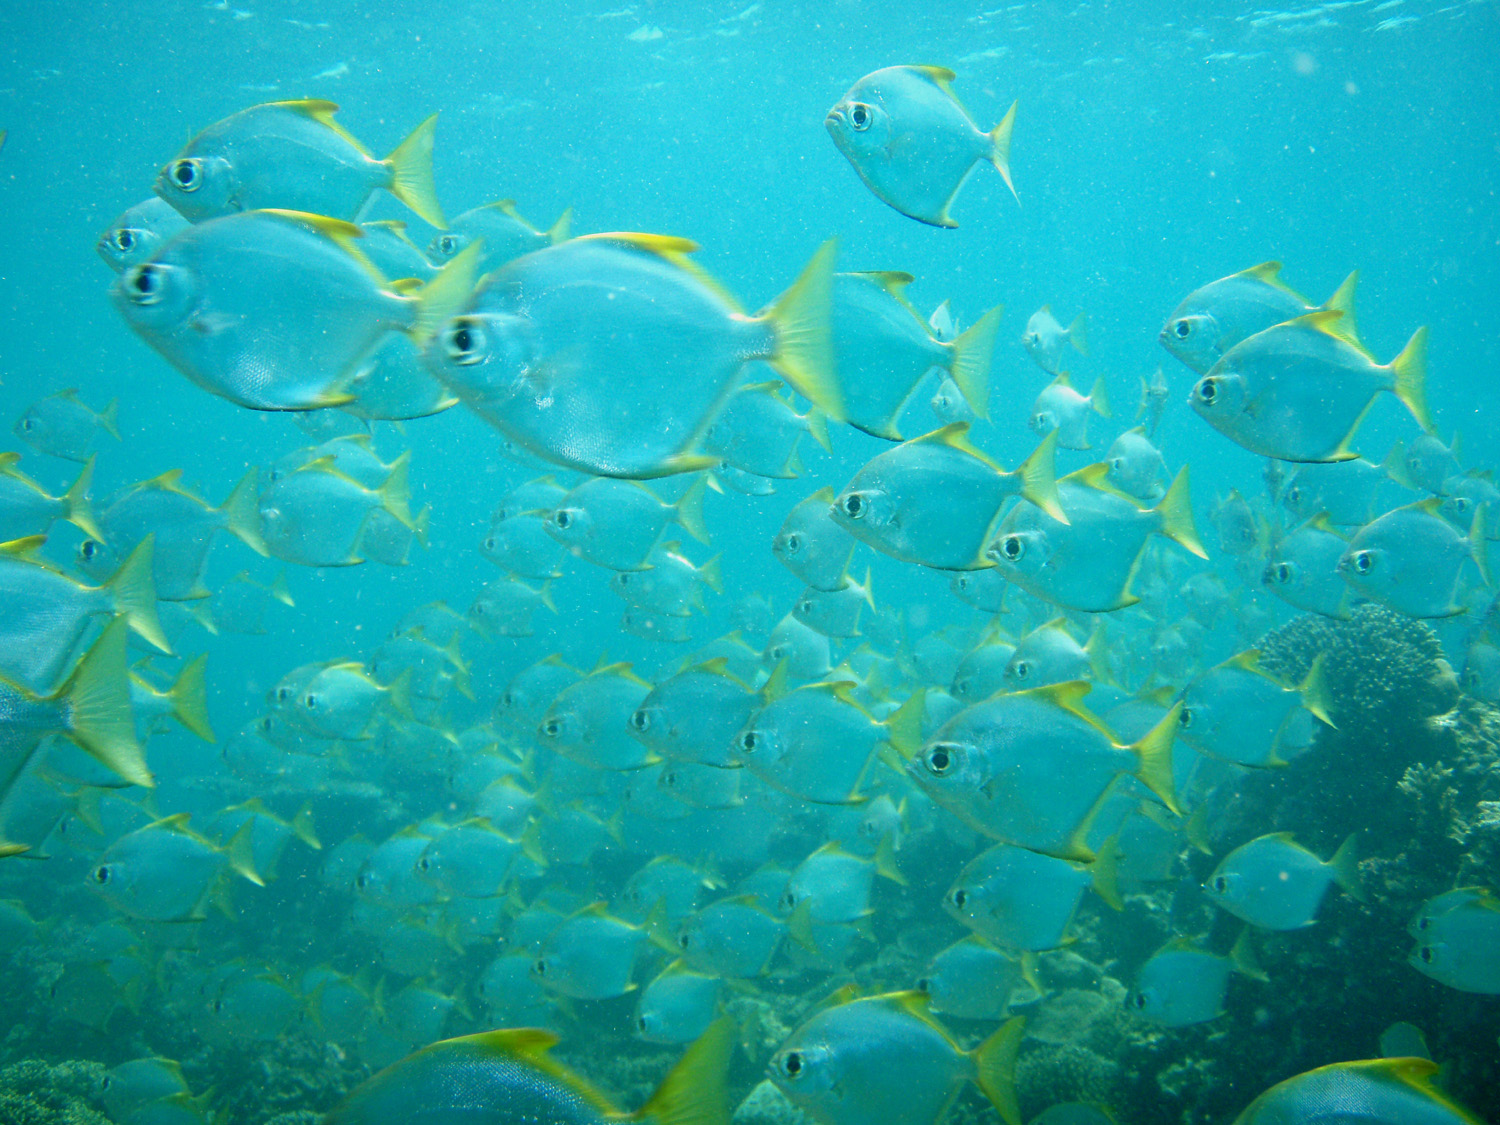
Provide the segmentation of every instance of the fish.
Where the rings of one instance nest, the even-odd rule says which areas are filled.
[[[927,997],[919,992],[897,992],[836,1003],[813,1014],[779,1046],[766,1068],[771,1080],[793,1104],[822,1125],[847,1125],[878,1120],[898,1125],[940,1125],[964,1083],[974,1081],[1008,1125],[1021,1125],[1014,1085],[1015,1062],[1025,1021],[1018,1016],[1005,1023],[972,1051],[963,1051],[929,1013]]]
[[[1424,433],[1416,435],[1406,446],[1405,455],[1400,464],[1389,467],[1391,478],[1405,487],[1423,490],[1435,495],[1443,493],[1445,480],[1462,473],[1460,439],[1456,430],[1451,442],[1446,446],[1434,434]]]
[[[118,273],[152,256],[160,246],[189,225],[188,221],[163,199],[154,196],[125,210],[99,237],[96,243],[96,250],[111,269]]]
[[[358,223],[364,234],[360,244],[361,250],[383,276],[394,279],[416,279],[425,281],[438,272],[439,266],[433,264],[407,234],[407,223],[399,220],[378,220]]]
[[[1164,324],[1157,338],[1164,348],[1198,374],[1206,374],[1232,348],[1257,333],[1318,310],[1280,280],[1281,262],[1269,261],[1198,288],[1184,298]],[[1349,275],[1322,309],[1342,311],[1348,319],[1344,322],[1350,336],[1354,336],[1354,293],[1358,278],[1357,270]]]
[[[203,919],[206,902],[231,872],[260,887],[265,883],[254,869],[249,850],[250,826],[246,825],[222,848],[188,828],[189,814],[181,813],[151,823],[117,839],[106,848],[84,878],[87,885],[113,907],[132,918],[150,922],[182,922]]]
[[[908,882],[896,866],[893,839],[886,835],[872,859],[846,852],[836,841],[830,841],[806,857],[793,871],[779,900],[779,907],[789,916],[806,902],[809,922],[822,925],[854,922],[872,913],[870,902],[874,877],[879,875],[903,886]]]
[[[436,887],[420,877],[416,864],[434,836],[416,826],[409,826],[400,830],[368,852],[359,867],[354,880],[354,889],[363,900],[391,908],[414,907],[435,901],[439,893]]]
[[[1411,617],[1425,618],[1451,616],[1464,610],[1456,595],[1466,562],[1473,562],[1484,585],[1491,586],[1486,539],[1487,505],[1476,508],[1468,537],[1462,535],[1440,515],[1440,500],[1431,498],[1386,513],[1357,531],[1338,560],[1338,572],[1358,592]]]
[[[729,672],[727,657],[718,657],[690,667],[653,685],[628,719],[629,732],[654,754],[669,760],[730,769],[737,761],[732,752],[732,742],[761,701],[748,684]]]
[[[869,567],[861,584],[850,578],[844,587],[834,592],[821,591],[810,586],[803,591],[794,605],[792,613],[795,619],[822,635],[831,638],[847,638],[859,635],[858,622],[863,609],[867,604],[873,614],[876,610]]]
[[[718,555],[697,567],[680,553],[681,545],[677,543],[659,543],[648,555],[644,569],[633,571],[617,571],[610,576],[610,588],[632,606],[653,613],[685,617],[693,612],[706,613],[705,591],[722,594],[723,586]]]
[[[760,315],[748,316],[687,257],[698,245],[686,239],[635,233],[585,235],[520,257],[487,276],[462,313],[447,318],[426,349],[428,368],[474,411],[509,439],[550,462],[602,476],[643,479],[706,468],[718,461],[697,448],[701,437],[749,360],[762,359],[831,418],[843,419],[842,394],[834,375],[830,319],[834,244],[820,248],[793,286]]]
[[[1252,506],[1237,489],[1231,489],[1229,495],[1216,503],[1211,520],[1218,534],[1218,545],[1223,552],[1235,558],[1242,558],[1253,553],[1261,540],[1262,527]]]
[[[1030,428],[1041,437],[1056,431],[1059,443],[1064,449],[1085,450],[1092,448],[1088,435],[1089,412],[1108,418],[1111,414],[1103,376],[1097,379],[1088,396],[1081,396],[1073,389],[1067,372],[1061,372],[1038,396],[1033,405],[1029,420]]]
[[[680,803],[695,809],[729,809],[741,806],[745,799],[742,789],[742,782],[746,775],[743,771],[690,762],[676,762],[662,765],[657,781],[658,787]]]
[[[481,275],[486,274],[527,253],[566,241],[569,236],[572,216],[571,208],[564,210],[548,231],[538,230],[519,215],[513,200],[504,199],[465,211],[454,219],[429,242],[427,253],[433,261],[441,264],[451,260],[474,243],[483,242],[483,251],[476,270]]]
[[[992,629],[963,656],[950,682],[949,693],[961,707],[980,702],[998,691],[1007,690],[1011,686],[1006,676],[1006,670],[1017,647],[1007,635],[997,629]]]
[[[976,856],[960,872],[942,899],[944,909],[955,919],[987,942],[1018,953],[1052,949],[1063,945],[1084,889],[1092,884],[1097,893],[1116,910],[1123,907],[1117,888],[1113,852],[1107,848],[1088,866],[1001,842]]]
[[[466,618],[470,627],[483,636],[497,637],[525,637],[533,635],[532,618],[537,608],[543,606],[555,614],[556,608],[550,590],[550,583],[545,582],[539,587],[533,587],[507,575],[486,584],[475,598],[468,611]]]
[[[1301,684],[1289,685],[1266,671],[1258,662],[1259,653],[1251,648],[1195,676],[1182,691],[1178,738],[1199,752],[1240,765],[1258,767],[1285,765],[1281,752],[1283,740],[1296,728],[1296,714],[1305,709],[1329,727],[1335,725],[1328,714],[1333,702],[1323,674],[1322,658],[1315,660]]]
[[[260,536],[268,553],[283,561],[311,567],[357,565],[364,560],[363,547],[373,514],[381,509],[406,526],[415,525],[409,509],[408,453],[399,458],[383,483],[373,490],[336,468],[333,456],[324,456],[273,482],[259,497]]]
[[[1357,456],[1349,446],[1366,412],[1378,394],[1389,392],[1399,399],[1425,432],[1433,429],[1425,399],[1426,327],[1418,329],[1397,357],[1381,366],[1353,336],[1338,310],[1315,312],[1268,328],[1231,348],[1190,390],[1189,405],[1212,427],[1246,450],[1285,461],[1310,462],[1349,460]]]
[[[1260,1094],[1235,1120],[1233,1125],[1279,1125],[1284,1122],[1334,1121],[1353,1112],[1370,1121],[1406,1125],[1483,1125],[1481,1119],[1453,1101],[1436,1085],[1437,1064],[1428,1059],[1404,1058],[1333,1063],[1289,1078]]]
[[[1311,926],[1328,886],[1335,882],[1353,897],[1362,901],[1354,835],[1349,836],[1327,863],[1294,841],[1290,833],[1281,832],[1262,836],[1235,849],[1223,859],[1203,886],[1210,900],[1228,912],[1258,928],[1273,930],[1290,930]]]
[[[1471,643],[1466,650],[1460,681],[1465,692],[1474,697],[1491,703],[1500,702],[1500,648],[1485,640],[1479,640]]]
[[[1365,524],[1393,506],[1398,493],[1390,475],[1393,467],[1400,464],[1404,456],[1404,446],[1399,441],[1392,448],[1386,459],[1378,465],[1361,458],[1343,461],[1302,464],[1293,472],[1281,495],[1281,503],[1300,519],[1307,520],[1324,511],[1332,524],[1345,526]]]
[[[1176,810],[1171,758],[1180,707],[1174,706],[1144,737],[1123,746],[1081,705],[1090,685],[1076,681],[1018,692],[997,694],[960,712],[941,727],[906,764],[906,775],[926,794],[972,828],[992,838],[1063,859],[1090,861],[1096,853],[1085,843],[1091,819],[1117,778],[1133,774],[1169,809]]]
[[[1145,428],[1138,426],[1118,436],[1106,452],[1104,462],[1108,467],[1107,481],[1111,486],[1140,500],[1150,502],[1159,499],[1163,492],[1163,481],[1167,476],[1165,461],[1160,451],[1146,435]]]
[[[988,374],[1002,307],[992,308],[963,334],[950,342],[938,339],[906,299],[903,291],[914,279],[911,274],[887,271],[837,274],[833,278],[832,335],[838,378],[842,391],[843,420],[873,436],[895,441],[903,440],[896,424],[917,386],[934,367],[946,372],[976,416],[988,417]]]
[[[960,600],[986,613],[1002,612],[1005,594],[1009,584],[1004,574],[997,568],[992,567],[987,569],[955,572],[950,579],[950,589]]]
[[[496,1125],[519,1125],[532,1120],[566,1120],[584,1125],[600,1125],[619,1120],[667,1120],[685,1125],[728,1125],[729,1111],[725,1082],[734,1040],[731,1020],[716,1021],[691,1045],[644,1106],[633,1115],[620,1112],[585,1079],[546,1054],[559,1040],[553,1033],[537,1029],[502,1029],[436,1042],[395,1063],[360,1084],[327,1116],[327,1125],[368,1125],[426,1117],[473,1115],[475,1106]]]
[[[1069,344],[1078,354],[1089,356],[1086,328],[1086,315],[1082,312],[1078,313],[1068,327],[1064,327],[1051,312],[1050,305],[1044,305],[1029,318],[1021,340],[1022,345],[1033,360],[1042,370],[1055,377],[1064,373],[1064,350]]]
[[[192,1094],[178,1062],[164,1057],[146,1057],[121,1063],[107,1071],[99,1080],[98,1093],[113,1120],[124,1120],[132,1111],[176,1094]]]
[[[835,144],[875,196],[904,215],[930,225],[952,228],[958,224],[948,215],[951,204],[976,163],[984,159],[994,165],[1014,195],[1009,166],[1009,153],[1016,106],[1012,105],[1002,121],[989,133],[981,132],[950,89],[956,73],[946,68],[929,66],[895,66],[875,71],[858,80],[826,114],[824,123]]]
[[[631,980],[638,952],[648,939],[648,929],[611,916],[603,902],[592,905],[566,919],[549,935],[532,967],[532,974],[547,989],[575,999],[596,1000],[621,996],[637,987]]]
[[[703,520],[703,502],[707,481],[701,475],[672,503],[664,502],[644,483],[605,476],[592,478],[573,488],[551,511],[545,530],[572,555],[614,571],[635,571],[648,569],[651,550],[657,545],[669,522],[675,522],[701,543],[708,544],[709,534]]]
[[[705,431],[702,443],[705,453],[720,458],[724,465],[757,476],[778,479],[790,479],[801,475],[802,464],[799,452],[802,436],[809,435],[826,451],[831,452],[826,417],[814,406],[801,415],[780,393],[781,382],[774,380],[744,385],[733,391]]]
[[[60,733],[125,783],[150,787],[155,783],[135,734],[126,663],[126,621],[118,617],[107,626],[59,688],[43,697],[0,676],[0,799],[4,796],[45,738]]]
[[[762,654],[762,664],[769,673],[785,661],[789,679],[809,681],[818,680],[831,671],[829,639],[798,620],[790,612],[773,628]]]
[[[132,329],[191,382],[238,405],[257,410],[306,410],[345,404],[354,398],[348,386],[388,332],[401,331],[423,340],[467,298],[473,283],[473,253],[455,260],[412,295],[392,287],[356,250],[361,228],[341,220],[295,211],[261,210],[232,214],[187,228],[148,259],[122,272],[111,290],[111,300]]]
[[[1109,680],[1104,658],[1106,643],[1100,626],[1096,624],[1087,641],[1081,645],[1064,626],[1066,619],[1059,617],[1039,626],[1018,640],[1002,672],[1002,686],[1007,690],[1020,690],[1077,680]]]
[[[1140,399],[1136,414],[1136,420],[1146,419],[1146,431],[1148,438],[1153,440],[1165,411],[1170,395],[1170,388],[1165,379],[1161,366],[1159,365],[1149,382],[1144,376],[1140,377],[1141,388]]]
[[[850,698],[848,682],[811,683],[789,691],[785,689],[786,671],[784,664],[762,690],[766,701],[734,738],[733,751],[738,761],[768,784],[781,791],[819,804],[851,804],[865,799],[861,787],[879,745],[887,744],[909,753],[915,746],[922,705],[922,691],[915,693],[885,720],[877,720]]]
[[[629,663],[618,663],[600,667],[576,682],[561,689],[537,727],[540,745],[582,764],[605,770],[630,770],[654,763],[658,758],[642,742],[631,736],[630,720],[653,687],[633,673]]]
[[[1439,509],[1443,516],[1459,526],[1465,526],[1471,523],[1478,509],[1483,506],[1490,511],[1500,510],[1500,491],[1489,478],[1488,473],[1470,472],[1449,477],[1444,481]],[[1495,528],[1493,520],[1486,520],[1486,538],[1493,540],[1500,536],[1500,529]]]
[[[130,553],[110,579],[99,586],[86,586],[40,561],[35,554],[45,541],[39,536],[0,544],[0,602],[8,608],[0,621],[0,676],[36,694],[49,694],[66,673],[70,659],[96,616],[124,616],[132,630],[160,651],[169,654],[172,650],[161,628],[151,576],[154,539],[149,536]]]
[[[182,470],[176,469],[127,488],[98,513],[102,534],[83,541],[78,548],[81,567],[94,578],[105,577],[117,568],[122,558],[149,535],[154,536],[152,576],[158,599],[170,602],[208,598],[212,592],[204,583],[209,551],[215,534],[224,530],[261,555],[268,553],[261,536],[256,499],[258,471],[252,467],[219,507],[214,507],[181,485]]]
[[[1152,508],[1143,508],[1133,499],[1102,484],[1108,467],[1097,462],[1058,481],[1059,505],[1069,520],[1065,524],[1033,505],[1015,505],[1000,521],[984,553],[1000,573],[1013,584],[1061,608],[1102,613],[1132,605],[1140,599],[1130,589],[1149,537],[1155,533],[1170,539],[1201,558],[1207,558],[1192,521],[1187,465],[1183,466],[1160,501]]]
[[[972,934],[935,953],[915,987],[930,998],[930,1011],[966,1019],[1003,1020],[1009,1014],[1011,996],[1021,986],[1024,969],[1022,960],[994,947],[976,934]]]
[[[427,118],[385,160],[377,160],[334,119],[338,106],[322,99],[264,103],[244,109],[203,129],[159,171],[152,189],[192,224],[231,214],[269,208],[307,212],[353,222],[376,190],[385,189],[434,227],[446,227],[432,177],[432,154],[436,115]]]
[[[1223,1014],[1223,1001],[1231,974],[1237,972],[1263,982],[1269,979],[1255,961],[1245,929],[1228,955],[1212,954],[1188,939],[1174,938],[1148,960],[1140,969],[1126,1003],[1128,1008],[1154,1023],[1167,1027],[1185,1027],[1209,1021]]]
[[[585,674],[565,663],[558,654],[552,654],[522,669],[513,676],[500,693],[493,710],[494,721],[500,729],[513,734],[530,733],[535,730],[553,701],[565,687],[577,682]]]
[[[231,839],[243,828],[249,828],[248,846],[253,869],[268,883],[275,878],[277,866],[291,839],[296,838],[314,851],[323,849],[314,831],[310,806],[306,803],[289,822],[269,811],[257,797],[245,802],[220,810],[212,819],[212,831],[216,837]]]
[[[832,520],[857,539],[894,558],[938,569],[973,570],[990,566],[983,553],[990,527],[1008,498],[1017,495],[1060,520],[1067,521],[1058,500],[1054,471],[1057,436],[1049,434],[1014,472],[1007,472],[968,441],[969,423],[957,422],[882,452],[865,464],[833,500],[828,510]]]
[[[1261,580],[1278,598],[1297,608],[1331,617],[1346,618],[1352,587],[1341,578],[1340,561],[1348,545],[1348,540],[1329,524],[1325,516],[1321,514],[1291,530],[1269,549]]]
[[[722,898],[698,910],[683,921],[676,934],[676,941],[686,965],[699,972],[733,978],[746,979],[762,975],[768,970],[788,931],[788,924],[767,911],[752,895],[738,894]],[[804,940],[811,941],[804,930]]]
[[[670,1045],[690,1042],[704,1033],[718,1012],[723,983],[719,977],[695,972],[680,959],[669,964],[643,988],[637,1002],[633,1018],[636,1035],[648,1042]]]
[[[46,536],[57,519],[66,520],[92,539],[103,540],[90,500],[95,458],[91,456],[71,486],[58,496],[51,496],[39,483],[19,470],[20,455],[12,451],[0,453],[0,542],[8,542],[33,536]]]
[[[112,400],[100,411],[95,411],[80,400],[75,389],[67,389],[35,401],[20,415],[13,427],[13,433],[30,447],[39,452],[83,464],[88,462],[101,433],[121,441],[118,425],[118,400]]]
[[[829,592],[840,590],[847,582],[847,569],[857,542],[846,528],[832,518],[831,505],[836,498],[832,489],[826,486],[798,502],[788,513],[772,542],[772,550],[778,560],[807,585]]]
[[[1500,996],[1500,963],[1495,954],[1500,947],[1500,902],[1485,888],[1464,888],[1447,894],[1445,902],[1430,901],[1421,909],[1410,930],[1417,943],[1408,963],[1425,975],[1449,987],[1465,992]]]
[[[675,856],[663,855],[654,858],[633,873],[626,881],[620,895],[622,900],[618,908],[621,916],[633,921],[644,921],[659,905],[663,919],[670,924],[678,924],[697,909],[700,896],[706,891],[722,885],[715,878]]]
[[[342,411],[366,421],[375,420],[398,421],[429,417],[457,406],[460,400],[445,389],[426,368],[421,352],[411,337],[394,331],[385,335],[376,347],[358,366],[342,389],[350,397],[339,405]]]

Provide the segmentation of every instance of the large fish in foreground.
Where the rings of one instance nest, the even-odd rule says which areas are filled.
[[[1015,193],[1008,166],[1010,141],[1016,106],[1014,102],[1002,121],[988,134],[979,129],[951,91],[954,72],[942,67],[900,66],[881,69],[861,78],[827,114],[824,122],[834,142],[876,196],[903,214],[934,226],[956,227],[947,210],[977,161],[989,160]]]
[[[750,316],[686,257],[697,245],[685,239],[638,233],[586,235],[518,258],[487,277],[464,313],[447,321],[428,348],[427,361],[434,374],[487,421],[516,443],[553,462],[599,475],[643,479],[708,467],[719,460],[698,450],[697,443],[732,390],[746,361],[762,358],[830,417],[843,420],[842,398],[835,380],[830,325],[833,244],[820,248],[797,281],[761,315]]]
[[[610,1122],[658,1121],[681,1125],[729,1125],[725,1075],[733,1046],[733,1027],[727,1019],[714,1023],[687,1051],[644,1106],[632,1114],[621,1113],[584,1078],[547,1056],[557,1037],[539,1029],[503,1029],[437,1042],[391,1065],[359,1085],[325,1120],[325,1125],[384,1125],[389,1122],[421,1122],[425,1125],[526,1125],[543,1122],[559,1125],[605,1125]]]

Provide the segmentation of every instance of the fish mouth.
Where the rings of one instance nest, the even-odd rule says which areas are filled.
[[[825,117],[825,128],[832,130],[837,127],[842,126],[843,122],[844,116],[841,110],[836,108],[828,111]]]

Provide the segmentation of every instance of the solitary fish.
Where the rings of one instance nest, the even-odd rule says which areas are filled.
[[[835,143],[873,193],[900,213],[932,225],[951,228],[957,225],[948,214],[949,206],[976,163],[986,159],[994,165],[1014,193],[1008,162],[1015,103],[992,132],[982,133],[958,101],[949,85],[957,75],[944,67],[898,66],[881,69],[861,78],[827,114],[824,123]]]
[[[191,222],[262,208],[282,208],[324,215],[353,222],[375,189],[385,188],[433,226],[446,227],[432,178],[432,151],[436,114],[426,120],[384,161],[372,157],[356,139],[333,120],[337,104],[313,99],[261,104],[244,109],[204,129],[159,172],[153,190]]]

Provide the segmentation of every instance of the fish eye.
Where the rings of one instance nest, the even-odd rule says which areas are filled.
[[[1190,708],[1184,707],[1180,712],[1178,720],[1180,728],[1187,729],[1192,726],[1194,719],[1194,711]]]
[[[683,932],[678,935],[678,943],[680,947],[685,950],[689,948],[691,940],[690,936],[687,932]]]
[[[1292,579],[1292,570],[1290,565],[1285,562],[1280,562],[1274,568],[1274,573],[1275,581],[1279,584],[1289,584]]]
[[[1214,891],[1220,894],[1227,893],[1229,884],[1225,876],[1220,875],[1214,878],[1212,882],[1212,886]]]
[[[951,770],[956,756],[952,749],[947,744],[938,744],[929,751],[925,759],[926,766],[934,776],[940,777],[944,776]]]
[[[1370,573],[1374,566],[1374,559],[1370,551],[1365,550],[1356,552],[1352,559],[1353,567],[1359,574],[1364,575]]]
[[[429,872],[431,865],[430,859],[423,854],[416,862],[416,866],[418,870],[424,873]]]
[[[567,530],[572,526],[573,518],[569,509],[557,509],[553,515],[553,521],[555,526],[561,530]]]
[[[457,253],[458,248],[456,238],[450,234],[445,234],[438,237],[436,241],[438,251],[445,256],[451,256]]]
[[[873,120],[873,114],[869,105],[856,102],[850,106],[849,119],[853,128],[857,131],[863,132],[869,128]]]
[[[1293,505],[1298,505],[1301,501],[1301,494],[1299,486],[1293,485],[1286,491],[1286,500]]]
[[[1434,961],[1435,955],[1433,947],[1429,946],[1424,946],[1419,950],[1418,955],[1424,964],[1430,964]]]
[[[444,341],[448,359],[457,364],[466,366],[478,363],[484,358],[485,338],[484,332],[475,319],[462,317],[455,319],[445,334]]]
[[[188,158],[173,162],[168,169],[168,177],[177,188],[188,193],[194,192],[201,186],[202,180],[200,161],[194,158]]]
[[[554,718],[544,721],[541,727],[541,731],[545,737],[556,738],[561,734],[562,726],[559,720]]]
[[[317,694],[309,692],[304,697],[303,702],[306,709],[311,710],[317,710],[321,705],[321,699]]]
[[[1191,326],[1189,321],[1185,319],[1179,319],[1173,327],[1174,334],[1180,339],[1186,339],[1191,333]]]
[[[1019,661],[1014,666],[1014,674],[1017,679],[1024,679],[1028,677],[1030,672],[1029,662],[1025,661]]]
[[[623,586],[629,583],[630,575],[626,572],[618,572],[615,577],[618,583]]]
[[[790,891],[786,891],[780,896],[779,905],[784,909],[790,911],[794,909],[797,905],[797,900],[795,895]]]
[[[1001,542],[1000,547],[1001,554],[1009,561],[1014,562],[1018,561],[1025,555],[1025,543],[1019,535],[1012,534],[1004,537]]]
[[[641,1016],[637,1017],[636,1024],[639,1031],[645,1033],[648,1029],[648,1022],[645,1016]]]
[[[1144,1010],[1147,1004],[1146,998],[1144,994],[1140,992],[1131,992],[1129,999],[1129,1005],[1138,1010]]]
[[[112,871],[108,864],[101,864],[93,870],[92,877],[96,885],[106,885],[111,881],[112,875]]]
[[[482,549],[487,552],[494,552],[497,547],[497,539],[493,536],[487,536],[482,543]]]
[[[929,994],[933,991],[931,987],[932,983],[929,978],[924,977],[919,979],[915,982],[915,986],[918,991]]]
[[[966,891],[961,888],[957,888],[950,894],[950,900],[956,908],[961,909],[965,906],[968,897]]]
[[[93,560],[99,553],[101,549],[101,544],[92,539],[88,539],[79,544],[78,551],[79,555],[82,560],[87,562]]]
[[[1195,392],[1199,401],[1207,405],[1211,405],[1215,402],[1217,393],[1216,380],[1209,378],[1204,378],[1197,386]]]
[[[20,423],[21,429],[26,432],[30,432],[34,430],[36,425],[35,419],[30,417],[24,417]]]
[[[149,306],[160,302],[162,285],[161,268],[150,263],[144,263],[129,270],[124,279],[124,288],[132,303],[142,306]]]
[[[1423,916],[1417,923],[1417,928],[1421,931],[1426,931],[1431,926],[1431,918],[1427,916]]]
[[[545,958],[538,958],[533,965],[533,970],[536,976],[543,977],[547,974],[547,963]]]
[[[794,533],[786,536],[783,542],[783,546],[786,553],[790,555],[796,555],[801,549],[801,540],[799,535]]]
[[[630,721],[632,728],[639,732],[645,732],[650,728],[651,722],[650,712],[643,708],[635,711],[632,715]]]
[[[1124,459],[1121,457],[1115,457],[1108,460],[1110,472],[1117,475],[1122,473],[1124,469]]]
[[[108,242],[115,249],[122,252],[128,252],[136,246],[138,239],[135,231],[129,228],[120,228],[111,233]]]
[[[803,1062],[800,1052],[790,1051],[783,1055],[779,1061],[779,1069],[786,1078],[796,1078],[801,1072],[803,1068]]]
[[[1028,331],[1024,333],[1022,338],[1023,346],[1030,347],[1035,345],[1038,341],[1038,336],[1036,332]]]
[[[745,753],[754,753],[758,746],[758,740],[755,732],[747,730],[741,734],[738,740],[738,745],[740,750]]]
[[[372,876],[367,872],[361,872],[356,879],[356,887],[361,890],[366,889],[372,884]]]
[[[812,614],[814,608],[812,598],[803,598],[798,603],[797,608],[798,612],[804,616],[808,616]]]
[[[1459,497],[1453,498],[1453,507],[1455,512],[1460,515],[1466,514],[1469,507],[1469,501],[1467,497]]]
[[[865,505],[858,493],[851,493],[845,497],[842,506],[844,512],[849,518],[857,520],[863,517],[865,513]]]

